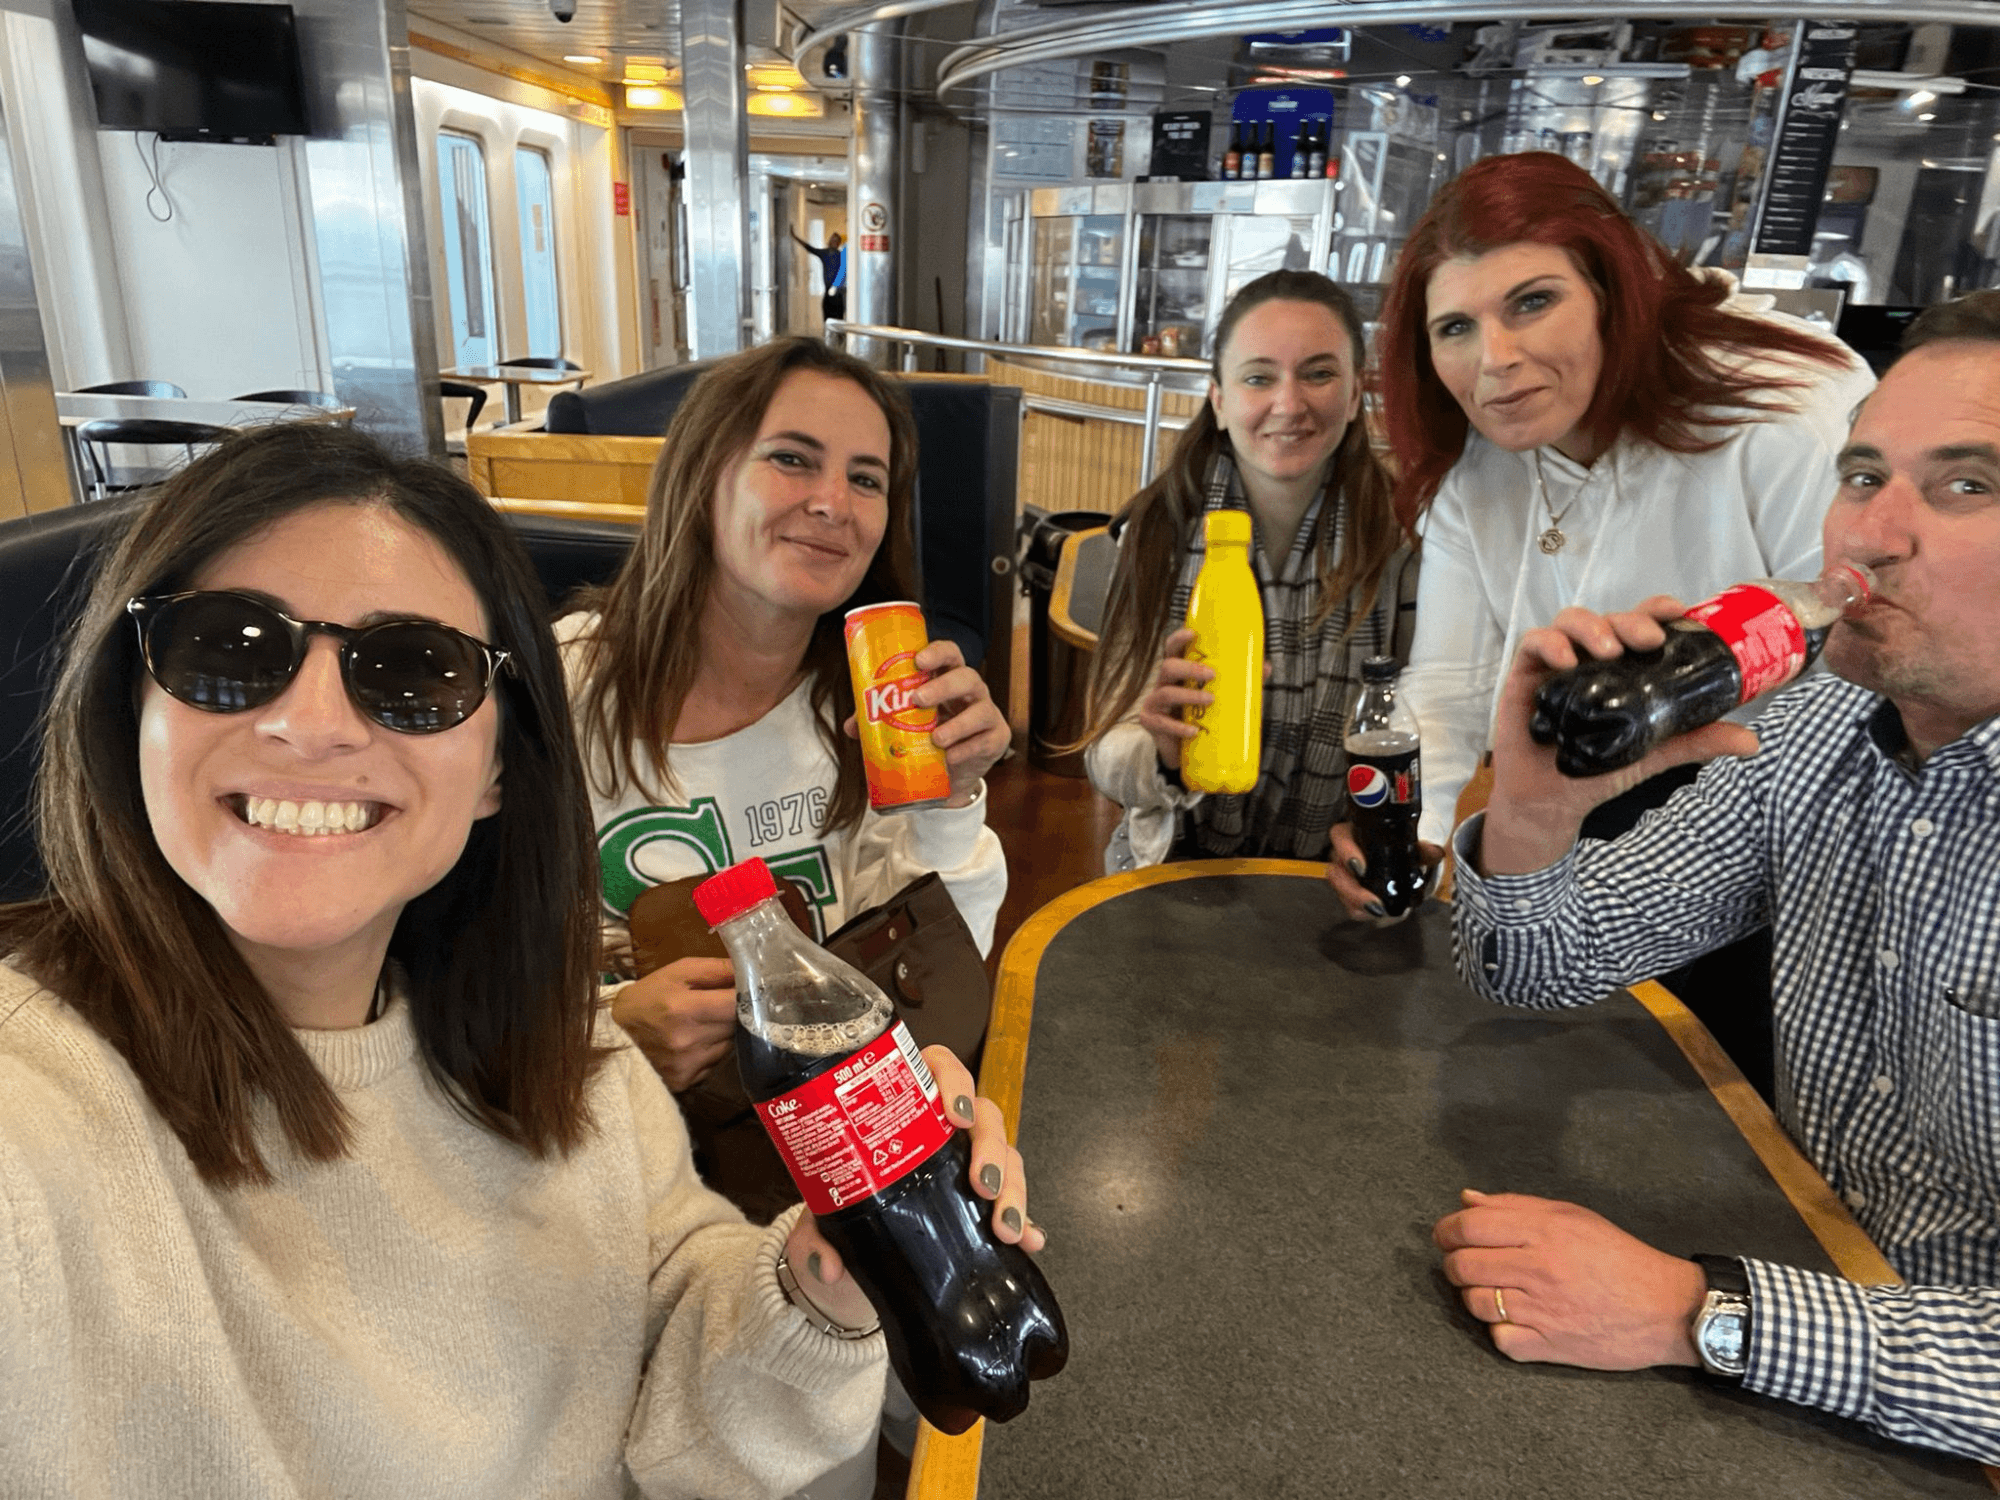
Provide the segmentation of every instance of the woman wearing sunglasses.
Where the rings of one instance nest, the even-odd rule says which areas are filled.
[[[867,1305],[804,1216],[756,1229],[695,1180],[680,1116],[649,1065],[595,1016],[594,890],[587,803],[539,588],[520,549],[487,504],[448,471],[395,459],[345,427],[287,423],[238,438],[186,469],[133,523],[102,565],[51,699],[36,813],[48,894],[0,911],[0,1462],[10,1493],[166,1496],[352,1494],[411,1496],[756,1495],[793,1487],[865,1443],[881,1399],[884,1353]],[[1002,1172],[1005,1212],[1021,1213],[1021,1175],[991,1105],[980,1101],[973,1160]],[[970,1080],[946,1054],[932,1055],[946,1097],[968,1124]],[[780,1256],[820,1270],[803,1309],[780,1287]]]
[[[607,946],[617,961],[631,904],[647,887],[720,869],[754,853],[803,888],[821,936],[930,871],[939,872],[983,952],[1007,886],[1004,853],[984,819],[983,775],[1007,749],[1008,729],[984,682],[949,640],[933,640],[915,659],[932,676],[915,701],[942,710],[934,738],[950,765],[952,794],[943,806],[887,815],[870,811],[858,743],[842,729],[854,711],[843,634],[844,611],[868,603],[916,597],[913,532],[916,431],[901,393],[873,368],[807,338],[782,339],[735,356],[704,375],[675,413],[652,484],[643,533],[616,581],[556,627],[566,641],[599,838]],[[726,959],[687,957],[616,989],[613,1012],[678,1092],[700,1080],[729,1052],[735,1021],[733,974]]]

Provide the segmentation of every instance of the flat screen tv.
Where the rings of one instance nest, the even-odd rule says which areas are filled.
[[[101,129],[159,132],[162,138],[269,144],[279,135],[308,133],[295,21],[291,6],[199,0],[73,0]]]

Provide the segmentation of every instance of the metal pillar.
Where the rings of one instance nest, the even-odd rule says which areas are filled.
[[[730,354],[745,347],[750,314],[746,260],[749,244],[745,194],[748,178],[748,148],[740,0],[680,0],[685,137],[683,198],[687,211],[687,241],[690,281],[688,305],[690,352],[696,360]]]
[[[335,395],[357,409],[356,424],[396,447],[443,455],[445,441],[437,389],[439,366],[415,123],[410,96],[406,12],[402,0],[362,6],[348,0],[295,0],[313,136],[305,143],[312,225]]]
[[[848,320],[861,324],[898,325],[895,235],[898,227],[899,148],[902,128],[902,22],[883,22],[851,32],[850,57],[853,80],[853,135],[849,193]],[[878,362],[888,351],[876,340],[856,339],[849,346],[859,357]]]

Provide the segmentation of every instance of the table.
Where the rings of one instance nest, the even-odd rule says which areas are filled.
[[[248,427],[283,421],[351,422],[356,414],[354,407],[321,407],[276,403],[65,392],[55,394],[56,407],[78,495],[90,494],[88,468],[76,430],[84,424],[99,420],[155,420],[199,423],[217,426]]]
[[[1383,931],[1345,920],[1315,865],[1281,860],[1177,864],[1096,881],[1058,899],[1022,927],[1002,960],[982,1085],[1020,1125],[1035,1218],[1052,1233],[1041,1259],[1071,1326],[1072,1361],[1014,1422],[950,1438],[923,1430],[910,1494],[927,1497],[1256,1497],[1814,1497],[1972,1496],[1991,1493],[1978,1465],[1890,1443],[1854,1423],[1710,1384],[1692,1370],[1610,1374],[1506,1361],[1443,1279],[1429,1230],[1466,1185],[1579,1200],[1662,1248],[1754,1254],[1877,1280],[1889,1269],[1689,1014],[1655,985],[1561,1015],[1506,1010],[1476,999],[1451,972],[1449,912],[1437,902],[1403,925]],[[1027,1109],[1019,1109],[1031,1016],[1034,1070]],[[1714,1091],[1674,1036],[1701,1058]]]
[[[554,387],[581,385],[590,379],[590,372],[582,370],[562,370],[496,364],[453,368],[440,371],[442,377],[482,384],[503,384],[504,407],[508,426],[520,422],[522,418],[520,389],[528,385]]]

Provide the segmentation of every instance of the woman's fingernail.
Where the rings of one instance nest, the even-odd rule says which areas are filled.
[[[1040,1232],[1043,1238],[1045,1246],[1048,1239],[1048,1230],[1031,1219],[1027,1221],[1027,1229]]]
[[[811,1251],[807,1258],[808,1270],[815,1280],[824,1282],[822,1267],[822,1257],[818,1251]]]
[[[1359,858],[1348,858],[1347,863],[1348,867],[1354,876],[1358,879],[1364,875],[1364,868]]]
[[[1001,1216],[1003,1224],[1012,1232],[1019,1234],[1022,1228],[1022,1217],[1018,1208],[1010,1206],[1003,1211]]]
[[[980,1183],[988,1192],[996,1194],[1000,1191],[1003,1179],[1001,1168],[997,1164],[989,1163],[980,1169],[979,1176]]]
[[[960,1095],[955,1098],[953,1106],[954,1112],[958,1118],[960,1123],[969,1126],[974,1122],[974,1113],[972,1101],[968,1096]]]
[[[1372,901],[1366,904],[1365,910],[1375,917],[1380,918],[1386,918],[1388,914],[1382,904],[1376,901]]]

